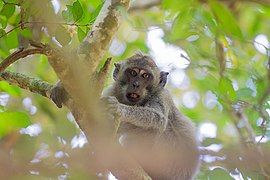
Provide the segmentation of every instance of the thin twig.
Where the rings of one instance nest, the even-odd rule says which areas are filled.
[[[4,71],[8,66],[12,64],[18,60],[20,60],[20,59],[30,55],[37,54],[45,54],[44,50],[43,49],[39,49],[38,48],[34,49],[27,49],[29,50],[20,49],[16,51],[13,53],[0,63],[0,73]]]
[[[48,47],[48,45],[46,45],[40,42],[32,40],[29,40],[30,45],[37,48],[40,48],[44,49]]]
[[[106,82],[109,71],[112,58],[110,57],[109,59],[108,57],[104,65],[100,71],[98,73],[95,78],[96,83],[94,83],[98,86],[96,88],[96,92],[100,97],[103,87],[104,89],[105,82]]]
[[[21,27],[21,24],[20,24],[16,26],[10,30],[1,35],[0,38],[4,37],[5,36],[15,30]]]
[[[21,28],[22,30],[25,29],[24,23],[25,19],[26,12],[24,8],[22,7],[24,6],[20,6],[21,10],[20,14],[21,16],[20,25],[21,23]],[[24,1],[25,0],[19,0],[19,4],[21,5]]]
[[[77,27],[84,26],[91,26],[92,24],[93,23],[81,24],[72,23],[60,22],[50,22],[36,21],[33,21],[29,22],[26,23],[30,24],[47,24],[58,25],[62,25],[75,26],[79,26]]]
[[[216,51],[216,55],[217,59],[219,62],[220,67],[219,71],[220,77],[223,77],[226,67],[226,61],[224,55],[224,50],[223,45],[220,41],[218,36],[217,34],[215,39]]]
[[[3,5],[10,5],[21,6],[21,3],[7,2],[4,0],[1,1],[5,4]]]

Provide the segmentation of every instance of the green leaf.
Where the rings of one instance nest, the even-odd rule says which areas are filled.
[[[266,91],[268,87],[268,81],[267,81],[264,79],[258,79],[256,82],[256,87],[258,99],[259,99],[263,96]]]
[[[19,1],[20,0],[6,0],[6,2],[11,3],[17,3],[18,5]]]
[[[2,81],[0,83],[0,91],[3,91],[11,95],[12,96],[20,96],[21,94],[21,89],[19,87],[15,86],[9,85],[9,83]]]
[[[56,28],[55,37],[58,42],[63,46],[66,46],[71,40],[71,38],[69,34],[68,33],[66,28],[60,25],[61,26],[59,26]]]
[[[254,99],[253,95],[252,95],[254,91],[252,89],[248,88],[242,88],[236,91],[236,95],[237,99],[245,101],[249,101]]]
[[[21,30],[23,29],[19,29],[17,30],[18,34],[22,35],[23,37],[30,38],[32,37],[31,29],[29,28],[24,28],[26,29]]]
[[[185,39],[190,36],[192,35],[196,35],[198,33],[194,31],[192,31],[191,23],[192,19],[192,14],[194,13],[194,9],[192,8],[188,8],[188,9],[181,11],[177,16],[174,21],[172,28],[172,32],[169,37],[170,41],[173,41],[181,39]]]
[[[30,125],[31,123],[30,119],[29,118],[25,113],[19,112],[1,112],[0,115],[0,137],[2,137],[7,134],[15,130],[20,128],[24,128]]]
[[[3,29],[5,29],[7,26],[7,18],[4,16],[0,15],[0,22]]]
[[[0,8],[1,10],[4,5],[3,1],[0,1]]]
[[[219,83],[219,91],[221,95],[226,96],[231,100],[234,101],[236,100],[236,94],[234,88],[233,88],[231,80],[225,77],[221,78],[221,79]]]
[[[82,18],[83,14],[83,10],[81,5],[79,1],[77,1],[73,3],[72,13],[73,15],[74,21],[76,22]]]
[[[174,14],[185,9],[187,9],[187,8],[192,6],[194,2],[194,0],[187,0],[189,1],[185,0],[164,0],[160,2],[162,3],[161,4],[163,8],[167,10],[172,12],[173,15],[176,15]]]
[[[81,43],[87,34],[81,29],[83,28],[78,27],[78,32],[77,30],[78,36],[78,38]]]
[[[13,49],[18,47],[18,35],[16,31],[13,31],[13,32],[6,34],[8,35],[4,37],[6,37],[6,42],[9,42],[5,45],[9,48],[7,49]]]
[[[94,13],[91,14],[90,24],[91,23],[93,23],[98,15],[100,11],[103,6],[104,3],[100,4],[95,10]]]
[[[8,19],[9,18],[14,14],[15,10],[15,5],[6,4],[2,9],[0,14],[4,16]]]
[[[67,5],[67,10],[63,10],[62,12],[62,16],[64,19],[65,20],[68,22],[74,21],[73,20],[73,15],[72,11],[73,7],[69,5]]]
[[[79,1],[75,1],[77,2],[74,2],[72,6],[70,5],[66,5],[67,7],[67,9],[63,11],[62,12],[62,17],[68,22],[74,21],[75,22],[79,21],[83,16],[83,9]]]
[[[1,28],[0,29],[0,37],[4,36],[5,34],[5,30]]]
[[[228,8],[221,3],[216,1],[217,0],[211,0],[210,2],[210,6],[215,16],[217,21],[221,27],[221,29],[225,31],[229,36],[230,34],[242,39],[243,37],[240,27],[239,27],[237,22],[233,15]]]

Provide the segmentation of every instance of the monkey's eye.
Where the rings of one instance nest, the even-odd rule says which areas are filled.
[[[145,73],[143,73],[142,76],[144,78],[149,78],[149,74]]]
[[[137,75],[137,72],[135,70],[131,70],[130,73],[130,75],[135,76]]]

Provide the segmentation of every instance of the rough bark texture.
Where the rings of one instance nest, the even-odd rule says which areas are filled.
[[[1,81],[5,81],[12,85],[15,85],[23,89],[29,90],[30,91],[34,93],[36,93],[48,98],[50,97],[51,90],[53,86],[50,84],[41,80],[36,78],[32,78],[25,75],[7,70],[6,70],[0,74],[0,79]]]

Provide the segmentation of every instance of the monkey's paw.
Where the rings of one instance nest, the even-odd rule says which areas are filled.
[[[106,112],[115,116],[120,114],[120,104],[116,98],[117,97],[111,96],[107,96],[109,97],[103,97],[101,100],[102,104],[105,105],[105,110],[108,111]]]
[[[67,101],[68,99],[68,93],[67,93],[62,85],[58,83],[58,84],[53,87],[52,90],[50,97],[52,101],[56,104],[58,108],[62,108],[63,103]]]

